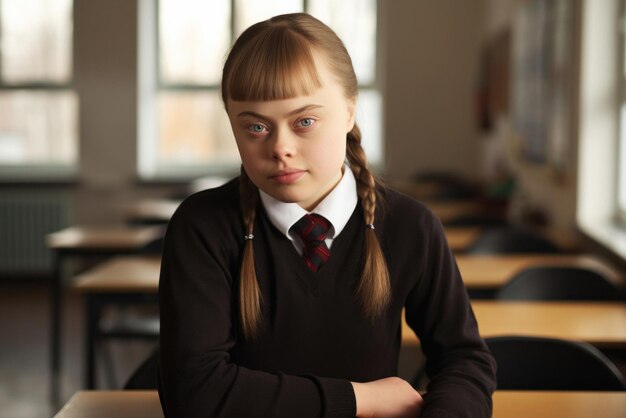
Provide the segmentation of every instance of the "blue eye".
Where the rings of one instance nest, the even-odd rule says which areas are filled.
[[[253,133],[263,133],[267,130],[265,126],[260,124],[253,124],[248,127],[248,130]]]
[[[311,126],[315,123],[315,120],[311,118],[306,118],[299,121],[300,126],[307,128]]]

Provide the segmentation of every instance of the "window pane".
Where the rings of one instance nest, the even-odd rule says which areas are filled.
[[[370,164],[382,164],[383,155],[382,144],[382,101],[380,93],[375,90],[362,90],[359,94],[356,112],[356,120],[362,132],[362,145],[366,154]]]
[[[219,84],[224,58],[230,45],[230,1],[182,0],[160,0],[159,20],[160,64],[162,82],[168,83],[184,83]]]
[[[622,104],[621,109],[621,117],[620,126],[621,130],[620,135],[619,142],[618,171],[619,169],[618,178],[618,202],[619,208],[624,215],[626,215],[626,104]]]
[[[351,56],[355,70],[360,84],[368,84],[373,82],[375,78],[376,32],[376,0],[344,0],[340,1],[326,0],[309,0],[308,11],[313,15],[331,27],[343,41]]]
[[[0,164],[7,165],[32,164],[50,164],[73,165],[77,163],[77,151],[78,147],[77,134],[77,98],[75,94],[67,91],[43,92],[14,90],[0,92]]]
[[[263,1],[255,0],[236,0],[236,9],[235,36],[237,36],[247,28],[253,24],[279,14],[303,12],[303,0],[267,0]]]
[[[3,82],[8,83],[14,83],[40,81],[58,83],[68,82],[71,78],[72,32],[72,0],[14,0],[0,2],[0,39],[1,65],[0,69]]]
[[[228,119],[218,92],[161,92],[158,97],[159,113],[159,138],[157,164],[207,164],[215,162],[222,164],[239,162],[239,156],[235,142]]]

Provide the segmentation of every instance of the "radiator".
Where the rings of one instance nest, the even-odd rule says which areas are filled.
[[[36,192],[9,192],[3,191],[0,195],[0,277],[15,276],[47,275],[52,271],[53,265],[52,253],[45,245],[45,235],[68,226],[70,207],[69,198],[62,193]]]

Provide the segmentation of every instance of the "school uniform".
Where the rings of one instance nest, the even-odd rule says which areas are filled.
[[[289,231],[290,211],[263,195],[258,205],[253,240],[256,271],[262,295],[262,331],[252,342],[244,339],[239,328],[238,305],[238,282],[245,231],[240,208],[238,178],[219,188],[199,192],[184,200],[170,222],[164,246],[160,283],[161,349],[159,393],[166,417],[262,416],[269,417],[350,417],[356,415],[356,403],[350,381],[365,382],[396,375],[401,339],[401,311],[405,307],[408,324],[416,331],[428,360],[429,385],[422,417],[491,417],[491,395],[495,387],[495,363],[479,334],[463,284],[440,223],[428,209],[411,198],[386,188],[381,190],[385,200],[377,205],[375,227],[389,268],[392,297],[386,313],[372,323],[363,316],[355,291],[361,273],[361,250],[365,229],[361,205],[353,198],[357,193],[348,168],[339,184],[316,210],[333,218],[334,208],[345,206],[345,223],[338,216],[329,235],[330,257],[315,274],[302,262],[302,243]]]

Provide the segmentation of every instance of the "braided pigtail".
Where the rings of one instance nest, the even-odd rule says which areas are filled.
[[[248,339],[253,339],[259,330],[261,321],[261,294],[255,271],[253,248],[253,239],[254,225],[256,214],[256,208],[258,200],[258,188],[252,183],[242,165],[240,180],[240,196],[241,206],[246,232],[242,263],[240,275],[239,296],[240,318],[244,336]]]
[[[367,167],[367,160],[361,144],[361,133],[356,123],[353,128],[347,135],[347,157],[357,182],[357,191],[363,210],[366,228],[363,249],[364,262],[360,280],[357,291],[365,316],[372,320],[380,316],[388,304],[391,296],[390,281],[386,262],[377,236],[374,227],[375,213],[378,195],[375,178]]]

